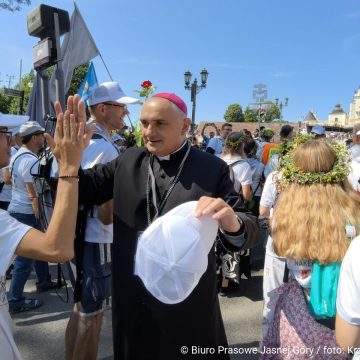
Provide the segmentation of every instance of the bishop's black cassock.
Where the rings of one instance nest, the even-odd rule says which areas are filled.
[[[169,360],[191,358],[191,346],[216,348],[227,344],[217,293],[215,254],[211,250],[208,259],[208,267],[195,289],[186,300],[178,304],[170,305],[161,303],[146,290],[139,277],[134,275],[134,262],[138,233],[148,226],[147,207],[152,218],[155,212],[152,202],[147,206],[148,167],[150,162],[155,177],[157,198],[161,199],[175,176],[190,145],[186,142],[178,151],[170,155],[168,160],[153,156],[144,148],[130,148],[116,159],[106,165],[100,165],[85,171],[80,170],[80,202],[99,205],[114,198],[114,236],[112,261],[113,267],[113,305],[112,309],[114,356],[116,360]],[[164,214],[176,206],[188,201],[198,200],[201,196],[220,197],[226,200],[237,197],[232,185],[226,163],[213,155],[191,148],[177,182],[159,215]],[[257,226],[253,216],[244,213],[242,209],[235,209],[244,224],[239,232],[235,234],[219,235],[239,249],[250,236],[256,236]],[[211,355],[211,359],[229,359],[227,354]],[[180,352],[181,346],[187,346],[190,350],[187,356]],[[148,198],[153,199],[151,192]]]

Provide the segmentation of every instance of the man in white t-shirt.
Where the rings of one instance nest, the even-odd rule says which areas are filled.
[[[56,104],[58,118],[62,119],[57,123],[57,140],[55,152],[60,165],[59,170],[60,175],[57,190],[58,195],[54,209],[53,216],[46,233],[39,231],[17,221],[5,211],[0,209],[0,324],[0,358],[8,360],[20,360],[21,356],[14,341],[12,330],[12,322],[9,314],[6,293],[6,284],[5,273],[14,254],[25,257],[57,262],[65,262],[73,256],[73,236],[75,229],[77,206],[78,188],[78,178],[77,174],[83,149],[91,137],[91,129],[84,134],[74,126],[69,128],[70,116],[61,114],[60,105]],[[0,114],[0,170],[9,164],[11,137],[10,129],[23,123],[28,120],[28,116],[7,115]],[[69,97],[68,104],[72,103],[72,108],[77,110],[77,114],[74,114],[74,123],[81,123],[83,130],[85,123],[85,113],[83,104],[79,103],[79,97]],[[47,140],[52,143],[52,149],[56,145],[48,135]],[[66,129],[71,130],[67,134]]]
[[[11,159],[9,167],[12,183],[12,196],[8,211],[10,215],[25,224],[40,230],[38,198],[32,183],[32,178],[33,174],[37,174],[38,159],[37,154],[44,145],[44,129],[36,121],[29,121],[20,126],[19,134],[22,138],[22,146]],[[47,291],[56,287],[56,283],[51,281],[48,263],[43,261],[35,261],[32,259],[19,256],[15,260],[11,284],[8,295],[9,306],[12,313],[27,311],[38,307],[43,304],[39,299],[29,298],[25,298],[23,293],[25,284],[28,279],[34,266],[39,281],[36,284],[38,292]]]
[[[215,155],[220,155],[223,151],[225,141],[228,136],[232,131],[232,124],[226,123],[225,123],[221,126],[220,134],[219,136],[215,136],[209,140],[205,151]]]
[[[112,210],[112,200],[102,205],[91,209],[86,221],[85,239],[82,257],[77,251],[75,260],[77,264],[82,263],[82,267],[71,266],[74,277],[73,281],[75,289],[80,295],[76,297],[73,311],[66,330],[66,356],[67,360],[86,359],[97,359],[98,344],[103,314],[103,301],[110,296],[111,278],[110,264],[111,260],[110,253],[110,245],[113,239]],[[95,124],[94,134],[84,154],[81,164],[83,169],[91,168],[98,164],[104,164],[114,159],[120,154],[113,141],[110,131],[124,128],[124,117],[128,114],[127,105],[137,103],[137,99],[127,97],[116,82],[106,82],[91,90],[88,102],[91,117],[88,124]],[[104,289],[100,293],[99,289]]]
[[[271,236],[268,236],[266,247],[263,281],[263,294],[264,298],[263,317],[263,338],[267,335],[268,329],[273,317],[277,298],[271,296],[271,292],[282,284],[283,281],[286,259],[282,257],[277,256],[273,248],[273,241]],[[273,208],[279,195],[279,191],[277,187],[277,182],[281,175],[280,172],[275,171],[268,176],[265,183],[260,201],[259,215],[270,220],[272,214]]]
[[[352,147],[350,148],[351,156],[351,162],[350,166],[351,170],[348,176],[348,179],[350,183],[354,190],[360,193],[360,123],[356,123],[353,127],[352,136]]]
[[[354,353],[353,359],[360,359],[360,307],[359,303],[360,295],[360,264],[359,260],[360,246],[360,237],[356,237],[351,243],[349,248],[342,262],[340,276],[337,293],[337,302],[336,306],[337,312],[335,329],[337,342],[345,351]]]

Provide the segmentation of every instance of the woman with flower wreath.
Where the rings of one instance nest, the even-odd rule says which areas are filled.
[[[347,176],[349,170],[347,156],[343,147],[336,144],[330,144],[320,140],[310,140],[294,147],[282,160],[281,176],[278,181],[282,191],[277,200],[272,219],[272,234],[274,251],[277,255],[286,258],[285,283],[273,291],[272,296],[277,297],[273,319],[263,342],[263,353],[261,359],[346,359],[347,355],[337,348],[333,329],[332,318],[335,309],[335,305],[339,266],[353,237],[359,228],[360,210],[360,200],[348,183]],[[326,352],[326,347],[333,347],[333,352]]]
[[[235,190],[242,195],[243,200],[248,200],[251,195],[252,173],[250,165],[248,164],[246,156],[244,152],[244,144],[246,143],[247,137],[243,131],[231,133],[226,139],[223,153],[222,153],[221,157],[229,166],[230,176],[233,181]],[[219,278],[221,282],[220,291],[220,295],[226,295],[230,292],[237,289],[239,285],[241,276],[243,273],[245,278],[251,278],[250,263],[250,251],[249,249],[238,252],[229,251],[219,244],[217,248],[219,251],[219,267],[221,267]]]

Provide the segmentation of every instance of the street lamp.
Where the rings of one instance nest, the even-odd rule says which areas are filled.
[[[283,120],[282,115],[282,110],[284,106],[285,108],[288,104],[288,99],[289,101],[288,97],[285,97],[284,100],[284,104],[282,100],[279,105],[279,98],[275,98],[275,99],[276,106],[278,106],[280,111],[280,121],[282,121]]]
[[[209,74],[207,70],[203,69],[200,73],[201,77],[201,85],[198,85],[198,83],[196,77],[191,85],[191,82],[192,74],[190,71],[186,71],[184,74],[185,89],[191,91],[192,113],[191,131],[192,135],[194,133],[195,125],[195,118],[196,100],[196,96],[202,89],[206,88],[208,75]]]

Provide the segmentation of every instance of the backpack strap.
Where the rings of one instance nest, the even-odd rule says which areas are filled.
[[[115,143],[110,142],[110,141],[100,134],[98,133],[94,133],[91,138],[93,140],[99,139],[103,139],[105,141],[109,143],[114,147],[118,154],[119,154],[119,149],[113,144]]]
[[[238,164],[247,160],[241,159],[239,160],[238,160],[228,165],[230,178],[233,183],[234,183],[234,174],[233,167]]]
[[[14,167],[14,163],[15,163],[17,159],[24,155],[30,155],[36,158],[37,159],[39,158],[31,152],[24,152],[17,156],[15,155],[14,161],[13,161],[11,165],[10,176],[12,177]]]

